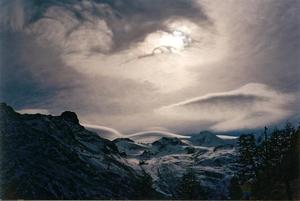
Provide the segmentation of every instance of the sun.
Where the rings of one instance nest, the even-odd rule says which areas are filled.
[[[182,51],[191,45],[193,41],[189,34],[184,31],[182,31],[178,28],[179,29],[159,30],[157,31],[148,35],[144,41],[140,44],[139,49],[139,50],[144,54],[138,58],[143,58],[159,54],[168,53],[178,53]]]
[[[184,32],[177,30],[175,30],[171,32],[162,32],[159,38],[158,37],[157,45],[154,50],[157,51],[157,49],[161,49],[161,50],[165,49],[170,52],[179,52],[183,50],[190,45],[192,41],[190,37],[186,34]]]

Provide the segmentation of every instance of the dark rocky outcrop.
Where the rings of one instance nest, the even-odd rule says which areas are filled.
[[[131,167],[127,166],[114,143],[100,137],[96,134],[86,130],[79,123],[77,116],[74,112],[65,112],[60,116],[56,116],[36,114],[29,114],[23,115],[16,113],[8,104],[0,103],[0,122],[1,156],[0,171],[1,175],[0,198],[3,199],[134,199],[135,192],[134,185],[137,179],[137,173]]]
[[[62,113],[61,116],[64,120],[71,122],[75,124],[79,124],[79,121],[77,116],[76,113],[70,111],[66,111]]]

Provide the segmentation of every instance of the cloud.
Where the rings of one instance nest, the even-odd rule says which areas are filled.
[[[179,134],[177,134],[165,131],[157,130],[154,130],[150,131],[145,131],[136,133],[129,135],[125,136],[135,141],[140,142],[145,142],[149,143],[158,140],[163,137],[174,138],[178,138],[185,139],[190,138],[190,136],[186,136]]]
[[[143,40],[150,33],[160,30],[167,30],[165,23],[167,20],[179,18],[205,24],[210,24],[211,22],[202,7],[197,4],[194,0],[189,1],[177,0],[170,1],[156,0],[150,2],[142,0],[135,0],[137,1],[127,0],[122,1],[116,0],[109,1],[103,0],[83,0],[85,1],[74,0],[63,2],[52,0],[47,1],[3,0],[1,9],[2,13],[0,22],[1,26],[4,30],[17,31],[24,31],[30,34],[34,34],[41,39],[51,41],[68,49],[77,50],[83,48],[89,48],[90,51],[94,51],[102,53],[114,53],[128,48],[134,44]],[[72,48],[73,43],[77,43],[76,40],[80,40],[81,45]],[[68,43],[72,43],[71,47]]]
[[[5,38],[7,43],[11,43],[16,46],[14,36],[16,31],[27,43],[35,43],[43,49],[49,48],[49,52],[57,51],[56,57],[63,69],[72,71],[74,69],[79,73],[91,76],[102,76],[113,77],[119,79],[129,79],[142,84],[145,82],[149,83],[159,90],[164,91],[171,91],[178,89],[178,86],[173,88],[165,75],[171,73],[166,67],[158,67],[150,72],[146,68],[151,65],[157,66],[157,61],[153,61],[149,64],[139,63],[131,63],[120,68],[126,60],[138,57],[153,51],[157,47],[156,40],[148,41],[149,36],[160,32],[167,33],[173,29],[174,23],[192,24],[194,30],[200,24],[204,25],[211,23],[201,6],[197,5],[194,1],[188,1],[176,0],[170,1],[156,0],[150,3],[146,1],[87,1],[80,1],[74,0],[63,3],[54,0],[37,2],[33,1],[16,0],[10,1],[5,0],[3,4],[7,6],[2,10],[9,14],[2,17],[0,21],[4,28],[4,34],[11,34],[10,38]],[[172,73],[171,79],[183,79],[178,74],[186,74],[180,85],[186,85],[188,73],[181,71],[180,73]],[[11,16],[17,15],[18,13],[22,13],[22,24],[17,31],[12,24],[18,24],[18,20]],[[37,66],[35,59],[40,57],[39,55],[31,56],[27,57],[28,65]],[[37,69],[32,71],[39,71],[40,65],[47,65],[49,59],[45,58],[42,50],[44,64],[39,61]],[[181,69],[181,62],[173,61],[172,64],[167,64],[164,66],[176,65],[176,69]],[[26,52],[31,47],[24,47],[21,45],[14,49]],[[159,80],[152,80],[154,73]],[[141,65],[146,65],[141,71],[139,67]],[[17,13],[14,8],[23,11]],[[2,68],[7,68],[6,62]],[[158,71],[164,72],[160,76]],[[203,34],[195,34],[194,35],[202,36]],[[20,41],[22,45],[25,41]]]
[[[122,137],[122,134],[118,131],[114,129],[107,127],[96,125],[86,124],[82,124],[85,128],[91,131],[96,133],[101,137],[111,140],[115,140],[114,139]]]
[[[260,122],[274,122],[285,117],[290,111],[294,116],[300,107],[288,97],[296,97],[299,101],[299,37],[299,0],[275,1],[270,0],[262,1],[256,0],[242,1],[230,0],[225,2],[221,0],[210,1],[206,0],[150,0],[70,0],[66,1],[52,0],[37,1],[33,0],[2,0],[0,4],[0,80],[0,98],[17,109],[32,108],[44,108],[54,115],[66,110],[75,111],[84,122],[112,127],[127,133],[137,132],[148,127],[164,127],[175,132],[184,133],[210,128],[221,129],[221,128],[252,127],[240,121],[247,119],[249,124],[253,120],[253,126],[257,126]],[[203,98],[185,105],[186,110],[193,107],[207,111],[201,114],[201,120],[194,114],[175,118],[154,112],[161,107],[186,100],[191,101],[194,96]],[[167,54],[151,54],[158,46],[174,46],[173,42],[180,46],[180,51],[158,50]],[[267,85],[243,89],[243,93],[229,94],[230,90],[240,88],[248,83],[263,83]],[[182,32],[186,38],[174,40],[174,31]],[[187,45],[181,44],[188,38],[192,41]],[[216,95],[206,98],[205,94]],[[279,101],[287,98],[285,103]],[[275,108],[271,112],[271,104]]]
[[[51,113],[47,110],[45,109],[40,109],[36,108],[32,109],[28,108],[29,109],[25,109],[17,110],[18,113],[25,114],[37,114],[37,113],[41,114],[45,114],[47,115]]]
[[[219,93],[214,93],[191,99],[164,107],[158,110],[158,112],[171,118],[180,119],[183,121],[203,121],[205,120],[214,122],[210,129],[221,131],[228,130],[258,128],[281,120],[291,115],[294,112],[288,109],[289,105],[295,101],[295,97],[293,94],[281,93],[263,84],[255,83],[250,83],[235,90]]]
[[[199,79],[206,79],[207,82],[214,82],[219,79],[218,84],[232,87],[245,84],[251,82],[265,83],[281,91],[298,91],[300,80],[299,61],[298,57],[300,49],[299,12],[300,6],[300,2],[296,0],[276,1],[269,0],[263,1],[256,0],[244,1],[238,1],[234,0],[227,2],[220,0],[214,1],[204,1],[208,11],[210,9],[209,15],[214,22],[215,27],[223,41],[219,48],[223,48],[226,55],[224,57],[209,65],[210,71],[205,73],[199,72]]]
[[[24,1],[20,0],[14,0],[10,1],[4,0],[0,2],[0,11],[2,12],[0,22],[1,27],[0,29],[9,29],[14,31],[18,31],[22,30],[24,26],[26,21],[26,17]]]

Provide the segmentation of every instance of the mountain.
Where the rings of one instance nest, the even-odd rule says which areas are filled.
[[[225,146],[228,145],[232,145],[236,143],[236,140],[233,138],[227,138],[229,139],[219,137],[215,134],[211,132],[207,131],[203,131],[198,134],[194,134],[187,140],[190,142],[194,145],[198,146],[215,147]]]
[[[168,137],[163,137],[151,143],[139,143],[127,138],[118,139],[114,140],[119,150],[125,153],[127,159],[134,169],[140,170],[141,169],[151,175],[154,181],[154,188],[159,192],[163,194],[167,197],[176,197],[178,193],[176,190],[178,182],[183,174],[187,172],[188,169],[193,169],[202,185],[206,187],[209,193],[210,198],[215,199],[220,199],[222,195],[226,195],[230,179],[237,169],[236,160],[235,141],[233,140],[222,139],[211,133],[206,132],[195,135],[188,139],[184,139]]]
[[[120,152],[127,155],[137,155],[141,154],[141,152],[148,148],[146,147],[148,146],[144,146],[146,145],[136,143],[132,140],[128,138],[118,138],[113,141],[117,146]]]
[[[151,191],[158,199],[175,199],[178,193],[177,187],[182,176],[191,168],[195,172],[198,180],[207,190],[211,199],[219,199],[221,194],[226,194],[229,180],[236,171],[236,162],[235,140],[218,138],[214,133],[204,132],[190,136],[185,136],[167,132],[155,131],[143,132],[128,136],[130,138],[118,138],[112,141],[102,138],[98,134],[85,129],[79,122],[77,115],[73,112],[67,111],[58,116],[35,114],[19,114],[6,104],[2,103],[0,109],[1,162],[0,166],[1,184],[1,199],[136,199],[141,198],[146,199],[155,197],[147,197],[143,192]],[[143,183],[148,181],[141,181],[141,175],[147,173],[153,181],[148,190],[140,190],[144,187]]]
[[[189,136],[180,135],[180,134],[173,133],[166,131],[155,130],[151,131],[146,131],[140,132],[126,136],[129,138],[137,142],[145,142],[150,143],[155,141],[158,140],[163,137],[172,138],[189,138]]]
[[[64,112],[59,116],[43,115],[39,114],[23,115],[17,113],[10,107],[5,104],[1,104],[0,109],[1,119],[0,124],[1,146],[1,199],[96,199],[119,199],[117,198],[128,199],[133,198],[136,193],[134,188],[137,178],[137,171],[127,165],[127,162],[121,156],[115,143],[100,137],[96,134],[87,130],[81,126],[75,113],[71,112]]]

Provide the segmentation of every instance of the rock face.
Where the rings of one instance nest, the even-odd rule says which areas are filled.
[[[17,113],[10,107],[5,104],[0,104],[0,111],[1,117],[0,126],[1,152],[0,174],[1,176],[1,198],[4,199],[112,199],[133,199],[135,194],[135,190],[133,186],[136,181],[137,173],[133,169],[129,167],[121,156],[115,144],[108,140],[101,138],[96,134],[86,130],[81,126],[75,113],[71,112],[65,112],[60,116],[42,115],[38,114],[34,115],[22,115]]]

